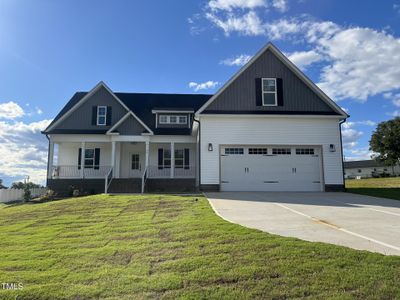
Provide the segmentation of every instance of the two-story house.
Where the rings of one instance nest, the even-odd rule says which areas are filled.
[[[91,192],[191,192],[196,190],[211,191],[327,191],[342,190],[344,186],[343,175],[341,132],[340,126],[349,116],[326,95],[273,45],[269,43],[244,66],[214,95],[178,94],[116,93],[101,82],[88,92],[77,92],[43,132],[49,137],[48,186],[58,192],[63,193],[73,188]]]

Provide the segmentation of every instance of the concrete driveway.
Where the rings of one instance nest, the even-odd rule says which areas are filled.
[[[294,237],[309,241],[316,241],[346,246],[348,247],[382,253],[388,255],[400,255],[400,201],[365,196],[347,193],[304,193],[298,192],[294,193],[266,192],[223,192],[219,193],[207,193],[206,195],[217,214],[228,221],[248,227],[283,236]]]

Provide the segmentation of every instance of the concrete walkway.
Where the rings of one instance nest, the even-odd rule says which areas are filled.
[[[283,236],[294,237],[309,241],[316,241],[340,245],[358,249],[382,253],[388,255],[400,255],[400,201],[365,196],[347,193],[334,193],[244,192],[224,192],[220,193],[207,193],[206,195],[217,214],[228,221],[248,227]]]

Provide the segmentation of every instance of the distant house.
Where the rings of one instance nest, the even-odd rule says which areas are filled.
[[[382,163],[375,160],[361,160],[359,161],[350,161],[344,162],[345,178],[353,179],[358,177],[363,178],[378,177],[386,175],[391,176],[396,176],[400,175],[400,166],[387,166]]]

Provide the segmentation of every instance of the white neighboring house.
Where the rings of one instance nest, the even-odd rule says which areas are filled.
[[[341,134],[340,126],[349,116],[329,98],[270,42],[262,49],[214,95],[182,94],[115,93],[102,82],[90,91],[76,93],[44,132],[49,140],[48,186],[61,193],[77,188],[91,192],[159,192],[166,191],[177,192],[201,190],[206,191],[340,191],[344,189]]]
[[[390,176],[400,176],[400,166],[386,166],[382,163],[375,160],[361,160],[359,161],[348,161],[344,162],[345,172],[345,178],[348,179],[363,178],[380,177],[385,175]]]

